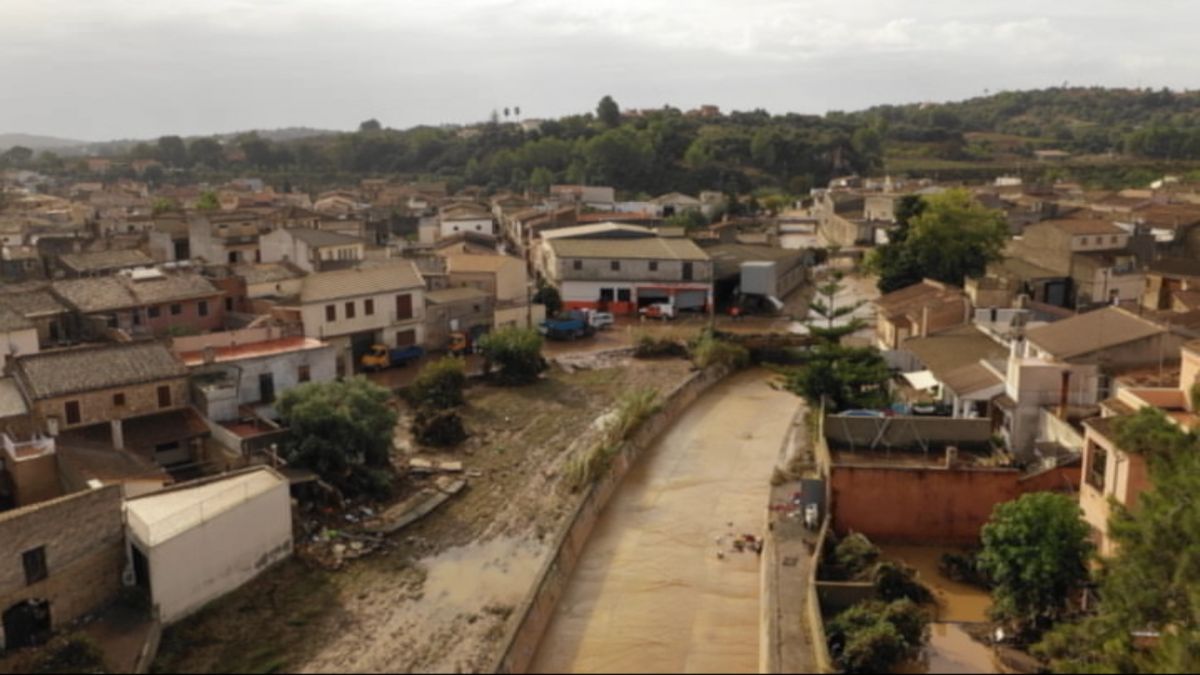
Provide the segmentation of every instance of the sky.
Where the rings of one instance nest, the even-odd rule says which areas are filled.
[[[520,106],[523,117],[543,118],[593,110],[600,97],[611,94],[623,108],[719,106],[724,110],[816,113],[860,109],[874,104],[956,100],[998,91],[1063,85],[1197,88],[1194,27],[1200,23],[1200,4],[1190,0],[921,0],[610,0],[1,0],[0,5],[0,58],[5,65],[0,94],[0,132],[25,132],[96,141],[301,126],[347,130],[372,117],[391,127],[482,121],[495,109]]]

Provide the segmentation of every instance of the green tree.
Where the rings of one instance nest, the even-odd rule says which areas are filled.
[[[543,167],[539,166],[533,170],[529,177],[528,181],[530,189],[539,194],[547,194],[551,185],[555,183],[554,173]]]
[[[705,228],[709,225],[707,218],[697,209],[688,209],[668,217],[663,222],[664,225],[674,227],[682,227],[689,232]]]
[[[512,327],[499,330],[485,335],[479,342],[479,350],[484,356],[489,366],[494,365],[498,366],[497,378],[500,383],[507,385],[521,385],[535,382],[547,365],[541,355],[542,339],[536,330]]]
[[[360,377],[343,381],[308,383],[284,392],[276,407],[288,431],[284,444],[284,455],[291,465],[312,470],[350,496],[365,493],[375,495],[386,494],[390,488],[390,456],[397,415],[391,403],[389,392]]]
[[[13,146],[0,155],[0,159],[7,165],[15,167],[23,167],[31,161],[34,155],[33,150],[27,147],[21,146]]]
[[[895,209],[896,226],[889,232],[889,242],[872,250],[868,255],[866,263],[868,269],[879,276],[878,287],[882,293],[890,293],[920,282],[924,279],[924,273],[913,253],[913,249],[907,245],[909,233],[913,219],[923,213],[927,204],[924,199],[916,195],[906,195],[897,202]]]
[[[907,599],[887,604],[873,600],[856,604],[835,617],[828,624],[827,635],[833,655],[845,673],[889,673],[904,660],[915,655],[927,640],[929,631],[929,616],[918,606]]]
[[[409,399],[417,405],[439,410],[449,409],[461,406],[464,402],[463,392],[466,382],[466,371],[464,359],[454,357],[445,357],[425,365],[409,390]]]
[[[188,153],[191,163],[212,169],[220,168],[224,161],[224,152],[221,144],[213,138],[199,138],[191,142],[188,148]]]
[[[1064,615],[1071,595],[1088,579],[1088,562],[1093,551],[1089,527],[1082,519],[1078,499],[1053,492],[1023,495],[1019,500],[998,505],[982,533],[983,549],[978,558],[979,569],[993,582],[992,618],[1011,623],[1021,631],[1041,632]]]
[[[359,132],[367,133],[372,132],[377,132],[382,130],[382,124],[376,119],[372,118],[360,123],[359,128]]]
[[[807,326],[812,334],[823,342],[836,343],[846,336],[855,333],[863,327],[863,322],[856,318],[847,319],[865,303],[860,302],[838,306],[837,297],[846,289],[843,283],[844,275],[840,272],[835,272],[829,280],[817,286],[815,298],[808,304],[812,315]]]
[[[164,164],[170,167],[182,168],[187,166],[188,162],[188,155],[186,145],[181,137],[172,135],[160,137],[157,142],[157,158]]]
[[[152,205],[152,213],[155,215],[160,215],[164,213],[175,212],[180,210],[178,202],[171,198],[165,197],[160,197],[155,199]]]
[[[606,95],[600,101],[597,107],[597,118],[606,126],[612,128],[619,126],[621,117],[618,105],[614,99],[610,96]]]
[[[879,288],[886,293],[907,286],[923,278],[930,278],[947,283],[961,286],[966,278],[981,276],[989,263],[999,260],[1010,235],[1003,212],[987,208],[976,202],[967,190],[955,189],[923,199],[924,207],[902,203],[909,213],[897,212],[898,219],[903,218],[907,224],[898,227],[899,241],[888,245],[868,263],[880,275]]]
[[[1099,575],[1097,613],[1078,622],[1059,625],[1034,651],[1051,660],[1055,672],[1116,672],[1139,673],[1200,672],[1200,546],[1196,538],[1200,524],[1200,436],[1169,421],[1160,410],[1148,408],[1115,423],[1117,442],[1123,450],[1141,455],[1147,461],[1151,488],[1141,494],[1135,511],[1112,501],[1108,534],[1117,547],[1115,556],[1103,560]],[[1135,632],[1157,632],[1160,638],[1148,646],[1135,643]]]
[[[195,205],[196,210],[201,211],[215,211],[220,209],[220,203],[217,194],[212,190],[202,192]]]
[[[559,313],[562,309],[563,303],[558,289],[543,282],[539,282],[539,287],[532,299],[534,303],[540,304],[544,305],[547,316],[553,316]]]
[[[826,400],[831,407],[830,412],[857,408],[875,409],[887,406],[892,401],[886,385],[891,378],[891,370],[877,349],[844,347],[836,344],[823,344],[812,349],[801,366],[788,372],[785,378],[785,385],[787,389],[805,398],[815,406]]]

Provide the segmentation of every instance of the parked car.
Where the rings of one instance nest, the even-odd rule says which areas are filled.
[[[386,345],[378,344],[372,346],[371,350],[362,356],[361,365],[366,370],[379,370],[391,367],[399,367],[418,360],[424,356],[424,349],[419,346],[413,346],[397,348],[390,348]]]
[[[590,320],[589,313],[581,310],[572,310],[546,320],[539,326],[539,332],[546,337],[553,340],[572,340],[593,335],[596,329]]]
[[[613,326],[615,323],[615,317],[612,313],[606,312],[591,312],[589,315],[589,320],[592,326],[597,329],[600,330]]]
[[[639,312],[643,317],[667,320],[673,319],[677,316],[675,305],[668,303],[656,303],[641,308]]]

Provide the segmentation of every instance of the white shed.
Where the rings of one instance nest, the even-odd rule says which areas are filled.
[[[288,480],[269,467],[257,467],[219,477],[183,484],[158,493],[126,500],[127,531],[137,584],[147,589],[164,625],[178,621],[208,603],[246,583],[273,564],[288,557],[293,550],[290,494]]]

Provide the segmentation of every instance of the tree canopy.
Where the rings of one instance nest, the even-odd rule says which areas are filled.
[[[1096,613],[1080,621],[1061,625],[1047,637],[1036,650],[1052,661],[1055,672],[1116,672],[1139,673],[1200,672],[1200,540],[1200,499],[1200,437],[1177,426],[1156,409],[1144,409],[1132,417],[1117,422],[1117,441],[1123,449],[1143,455],[1148,463],[1151,487],[1139,497],[1137,508],[1132,511],[1113,501],[1108,533],[1117,546],[1115,557],[1104,560],[1097,576],[1099,600]],[[1141,645],[1135,634],[1159,636]]]
[[[1077,497],[1053,493],[1034,493],[997,506],[982,533],[983,549],[978,558],[979,569],[993,582],[993,605],[991,612],[995,619],[1011,623],[1022,630],[1042,630],[1064,615],[1070,597],[1088,578],[1088,562],[1093,550],[1089,528],[1082,518]]]
[[[290,464],[314,471],[324,479],[350,495],[364,493],[379,495],[387,492],[390,485],[390,455],[397,414],[390,402],[390,393],[361,377],[348,380],[305,384],[283,393],[276,407],[289,432],[284,444],[284,455]]]
[[[498,381],[506,385],[521,385],[535,382],[546,366],[545,362],[541,354],[542,338],[535,329],[509,327],[487,334],[479,340],[479,350],[484,356],[488,364],[498,366],[499,370],[496,374]]]
[[[620,123],[620,112],[617,102],[610,96],[606,95],[600,101],[597,107],[597,118],[604,124],[609,127],[617,127]]]
[[[940,194],[922,198],[921,207],[909,202],[900,202],[903,209],[898,241],[890,242],[874,252],[867,263],[880,277],[879,288],[884,293],[906,287],[925,277],[959,286],[968,278],[983,275],[988,264],[999,259],[1009,238],[1009,230],[1002,212],[984,207],[965,189],[954,189]]]

